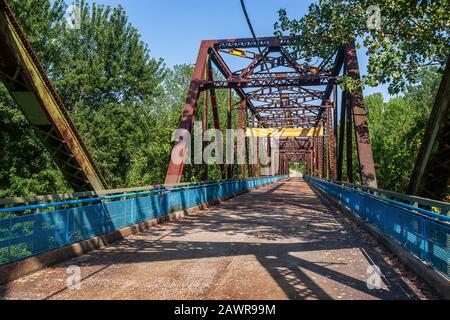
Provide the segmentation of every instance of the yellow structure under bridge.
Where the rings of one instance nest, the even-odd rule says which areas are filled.
[[[279,138],[284,137],[324,137],[324,127],[318,128],[246,128],[246,137],[277,137]]]

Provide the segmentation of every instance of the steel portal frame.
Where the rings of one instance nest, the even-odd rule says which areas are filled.
[[[288,173],[289,162],[300,161],[306,164],[309,172],[318,177],[326,176],[334,179],[338,178],[343,166],[343,157],[339,155],[345,141],[350,141],[354,126],[361,181],[364,186],[377,187],[375,169],[368,132],[367,115],[365,110],[362,90],[346,93],[351,98],[337,101],[337,89],[336,80],[343,74],[358,80],[360,76],[354,41],[350,40],[346,46],[338,48],[332,56],[321,58],[315,57],[315,63],[297,51],[290,50],[291,45],[299,38],[294,36],[279,37],[215,40],[205,40],[201,43],[186,101],[181,117],[180,129],[192,131],[201,92],[209,91],[211,96],[219,89],[233,90],[241,102],[239,107],[232,109],[238,111],[238,128],[252,127],[305,128],[325,129],[325,137],[311,137],[299,144],[298,140],[285,140],[280,143],[280,151],[277,156],[280,163],[279,175]],[[184,166],[183,162],[170,160],[165,183],[181,183]],[[347,124],[348,130],[338,137],[337,130],[338,109],[351,111]],[[241,165],[240,177],[251,176],[258,176],[260,165]],[[180,139],[175,142],[173,151],[181,158],[186,157],[188,146]],[[215,122],[219,122],[217,108],[217,101],[211,101]],[[216,69],[223,79],[212,79],[212,68]],[[227,118],[227,129],[232,129],[232,123]],[[230,169],[226,175],[222,166],[223,175],[232,178]],[[347,157],[347,168],[351,163],[351,157]],[[335,60],[330,64],[325,62]],[[345,134],[348,139],[342,139]]]
[[[341,92],[342,97],[339,102],[336,81],[341,74],[359,81],[360,75],[354,40],[349,40],[346,45],[336,49],[335,54],[314,63],[307,63],[301,51],[289,51],[290,47],[296,44],[298,35],[278,38],[274,37],[202,41],[181,119],[180,128],[191,131],[200,94],[205,91],[203,122],[203,130],[208,130],[208,96],[210,97],[215,129],[221,130],[215,89],[228,88],[230,93],[227,111],[226,128],[232,128],[232,110],[238,111],[238,127],[255,126],[285,128],[325,128],[325,137],[312,137],[300,145],[296,139],[284,141],[278,155],[282,165],[280,172],[285,175],[289,161],[303,161],[309,174],[343,181],[344,158],[347,169],[347,180],[353,181],[352,159],[353,149],[352,135],[354,131],[361,184],[376,188],[377,183],[362,91]],[[70,118],[67,111],[5,0],[0,0],[0,78],[68,181],[76,191],[94,190],[98,192],[106,188],[106,183]],[[449,58],[411,179],[408,192],[440,200],[448,195],[450,174],[449,153],[450,148],[449,87],[450,62]],[[181,179],[184,165],[170,161],[165,182],[178,183]],[[222,55],[233,55],[251,62],[232,71]],[[234,178],[236,174],[236,165],[221,165],[222,177]],[[241,98],[240,107],[233,109],[231,89]],[[248,167],[249,176],[258,176],[260,163]],[[213,67],[217,68],[223,79],[214,79]],[[242,165],[241,177],[246,175],[246,166]],[[207,167],[204,163],[204,179],[207,179]],[[187,152],[184,147],[179,149],[182,156]],[[247,49],[257,48],[260,54]],[[334,65],[327,65],[334,57]],[[313,36],[318,42],[321,36]],[[178,145],[183,142],[179,140],[174,145]],[[344,156],[345,143],[347,151]]]

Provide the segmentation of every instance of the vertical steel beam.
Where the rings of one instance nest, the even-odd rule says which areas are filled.
[[[346,163],[347,175],[347,179],[349,183],[353,183],[354,179],[353,178],[353,142],[352,138],[353,134],[352,119],[352,98],[353,97],[349,96],[350,99],[347,100],[347,109],[346,116],[347,114],[346,123]]]
[[[314,135],[311,139],[312,141],[312,149],[311,166],[311,176],[315,176],[316,158],[316,139]]]
[[[410,194],[439,200],[443,200],[449,192],[450,174],[450,55],[440,84],[429,120],[410,181],[408,192]]]
[[[249,176],[251,177],[255,177],[256,175],[256,173],[254,161],[254,150],[255,146],[253,145],[254,141],[250,140],[249,141],[249,146],[248,150],[249,154]],[[250,115],[251,119],[251,123],[250,127],[253,129],[255,126],[255,117],[253,113]]]
[[[312,176],[312,154],[310,151],[307,155],[307,160],[306,167],[307,175]]]
[[[374,162],[373,158],[368,126],[366,109],[365,109],[362,89],[358,88],[351,94],[352,96],[351,100],[356,138],[356,143],[358,155],[361,180],[362,185],[377,188],[377,182]],[[360,74],[356,50],[354,41],[349,41],[345,49],[345,59],[347,74],[354,80],[360,81]]]
[[[324,136],[316,138],[318,139],[318,176],[319,178],[323,178],[323,172],[324,156],[323,158],[324,152]]]
[[[338,128],[338,86],[336,85],[334,85],[333,96],[333,124],[335,143],[335,151],[337,150],[337,146]]]
[[[246,100],[242,100],[241,105],[241,107],[238,112],[238,120],[237,118],[238,124],[238,128],[244,130],[245,132],[246,128],[246,121],[247,109],[246,111],[247,105]],[[246,167],[245,163],[241,165],[241,178],[245,178],[246,176]],[[246,150],[246,141],[243,141],[243,145],[242,146],[241,141],[239,141],[238,150]]]
[[[211,106],[213,115],[214,126],[216,130],[221,132],[221,129],[219,115],[217,100],[216,92],[214,88],[211,88],[210,91]],[[226,178],[225,166],[223,162],[223,142],[220,135],[215,137],[217,146],[216,151],[216,158],[222,158],[219,166],[221,171],[222,179]],[[212,66],[211,59],[208,59],[208,73],[207,71],[208,77],[208,81],[214,81],[214,78]]]
[[[203,165],[202,180],[207,182],[208,178],[208,170],[209,168],[208,159],[204,159],[204,152],[207,147],[208,144],[205,140],[208,129],[208,100],[209,96],[208,95],[208,91],[204,91],[202,119],[202,134],[203,132],[202,140],[203,138],[202,145],[202,157]]]
[[[251,159],[250,152],[250,139],[246,138],[246,144],[245,142],[246,150],[246,154],[247,168],[246,166],[247,172],[246,170],[247,177],[252,177],[252,167],[253,167],[250,160]],[[247,126],[251,127],[251,122],[249,126],[249,124],[248,120],[250,119],[248,109],[246,109],[246,122]],[[250,116],[252,116],[252,114],[250,111]]]
[[[270,153],[271,163],[271,168],[272,175],[276,175],[279,174],[281,164],[280,163],[280,142],[279,140],[275,138],[276,139],[271,139],[270,143],[271,143],[270,147],[271,151]]]
[[[347,102],[347,93],[346,91],[342,91],[342,96],[340,108],[340,120],[338,141],[338,149],[337,178],[335,178],[339,181],[343,181],[343,168],[344,150],[345,124],[346,120]]]
[[[282,173],[283,175],[287,175],[288,173],[288,159],[286,154],[283,154],[283,159],[282,163],[283,167],[283,171]]]
[[[255,173],[255,177],[260,177],[260,141],[259,137],[257,137],[256,146],[256,160]]]
[[[309,172],[309,158],[308,154],[306,154],[305,159],[305,175],[310,175]]]
[[[287,156],[286,155],[285,162],[285,175],[288,175],[289,173],[289,160]]]
[[[327,103],[326,120],[325,118],[326,123],[327,153],[327,158],[326,156],[327,164],[327,178],[335,180],[335,146],[336,140],[334,135],[332,113],[333,112],[331,103]]]
[[[267,136],[267,152],[266,154],[269,159],[272,159],[271,141],[271,140],[270,136]],[[271,162],[270,164],[269,162],[269,166],[273,166],[275,164]]]
[[[329,147],[330,151],[329,150],[330,164],[330,179],[336,180],[336,161],[337,139],[337,87],[338,86],[334,85],[333,96],[333,103],[332,108],[329,113],[329,121],[328,125],[330,128],[331,139],[329,143]],[[335,119],[332,119],[332,115],[333,117]]]
[[[325,140],[325,146],[326,151],[325,160],[325,166],[326,170],[325,171],[325,175],[326,179],[330,179],[331,172],[330,153],[330,138],[328,137],[329,133],[328,134],[329,127],[328,120],[329,118],[327,113],[326,117],[325,122],[326,133],[324,134],[326,135]]]
[[[179,128],[187,130],[188,132],[192,132],[192,129],[195,118],[195,112],[196,110],[200,92],[200,87],[206,67],[206,63],[208,56],[208,49],[211,44],[207,41],[202,41],[189,88],[187,99],[183,109]],[[184,161],[172,161],[175,158],[185,159],[188,146],[186,144],[183,140],[178,139],[174,144],[171,154],[171,157],[166,176],[165,183],[168,184],[173,184],[181,182],[184,166]],[[179,154],[174,154],[176,152]]]
[[[276,175],[281,175],[282,169],[281,159],[282,159],[281,153],[279,153],[276,155],[277,159],[278,163],[279,163],[276,173]]]
[[[315,154],[315,176],[318,177],[319,177],[319,168],[320,150],[320,144],[319,137],[315,137],[315,145],[316,149]]]
[[[315,140],[315,176],[319,177],[319,155],[320,151],[319,146],[319,139],[316,135]]]
[[[227,131],[232,129],[232,91],[230,88],[228,91],[228,96],[227,115]],[[233,179],[233,164],[229,163],[227,165],[227,179]],[[228,136],[229,132],[229,131],[227,133]]]

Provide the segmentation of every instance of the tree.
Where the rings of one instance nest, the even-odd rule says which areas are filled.
[[[162,82],[161,86],[163,93],[158,99],[151,110],[147,121],[145,125],[145,130],[152,139],[145,139],[146,141],[134,150],[132,160],[132,165],[128,174],[129,180],[131,185],[142,185],[163,183],[170,158],[171,140],[172,132],[178,128],[179,121],[186,98],[193,70],[193,65],[183,64],[185,65],[177,65],[172,68],[167,70],[166,76]]]
[[[135,153],[152,143],[159,143],[158,136],[151,130],[157,101],[164,92],[160,84],[164,79],[166,70],[161,60],[151,59],[149,49],[140,39],[138,32],[127,20],[126,13],[122,7],[113,8],[95,5],[89,6],[83,1],[75,2],[81,9],[81,30],[73,30],[66,28],[65,14],[66,6],[63,0],[29,0],[25,1],[11,0],[10,5],[70,113],[80,133],[111,187],[123,187],[130,186],[130,172],[135,162]],[[71,191],[45,149],[36,138],[22,114],[16,109],[12,100],[4,88],[0,86],[0,120],[2,161],[0,167],[2,196],[12,195],[16,196]]]
[[[162,183],[169,163],[172,133],[178,126],[191,78],[193,65],[180,65],[168,70],[162,60],[152,58],[148,47],[142,42],[136,29],[128,22],[126,13],[122,7],[112,8],[108,6],[90,5],[81,0],[74,2],[81,7],[81,29],[67,29],[64,15],[66,6],[63,0],[28,0],[24,1],[10,0],[12,8],[67,108],[77,128],[104,176],[110,188],[139,186]],[[0,150],[2,157],[0,168],[0,196],[17,196],[67,192],[71,191],[61,174],[25,119],[15,106],[6,89],[0,86]],[[228,92],[217,92],[222,129],[226,126],[226,111]],[[217,166],[211,166],[210,175],[212,179],[221,177]],[[192,176],[194,180],[200,177],[199,168],[194,168]],[[202,101],[197,111],[201,115]],[[210,124],[214,123],[210,112]]]
[[[64,62],[52,68],[52,74],[61,95],[70,111],[80,105],[93,110],[101,109],[105,103],[133,103],[138,108],[145,108],[154,101],[161,93],[160,84],[164,78],[165,72],[162,61],[150,57],[150,51],[147,45],[140,40],[140,36],[136,28],[129,23],[126,12],[120,5],[115,8],[94,4],[90,6],[83,0],[79,0],[74,3],[80,7],[81,15],[81,29],[65,29],[59,44],[59,52],[64,58]]]
[[[114,8],[94,4],[90,6],[83,1],[77,1],[81,14],[81,29],[75,30],[66,29],[59,46],[65,62],[52,68],[52,73],[59,93],[70,111],[74,121],[109,184],[112,188],[129,186],[129,172],[135,158],[135,152],[153,138],[147,123],[152,122],[156,102],[163,94],[162,82],[165,76],[165,68],[161,60],[151,58],[148,46],[141,41],[137,30],[129,23],[125,10],[120,6]],[[149,129],[145,133],[144,128]]]
[[[423,136],[434,98],[441,77],[436,68],[422,70],[419,77],[420,85],[408,85],[403,96],[394,98],[387,102],[383,102],[383,96],[379,93],[366,97],[366,104],[368,111],[368,119],[374,157],[381,188],[401,192],[406,192],[410,177]]]
[[[421,68],[435,64],[442,71],[450,51],[450,14],[449,5],[446,0],[426,1],[402,0],[322,0],[317,3],[310,5],[308,14],[297,20],[288,18],[286,10],[279,10],[279,20],[275,25],[276,34],[281,35],[285,33],[302,36],[294,46],[296,50],[300,50],[307,55],[327,57],[333,54],[338,46],[344,45],[349,39],[356,39],[367,48],[367,53],[369,57],[368,74],[363,78],[363,84],[374,86],[380,83],[388,83],[391,94],[405,89],[406,83],[414,83],[419,77]],[[380,29],[368,29],[367,22],[374,18],[374,12],[370,10],[375,4],[380,8],[381,20]],[[356,84],[345,79],[350,88]]]
[[[64,192],[70,190],[62,175],[53,163],[47,151],[39,141],[30,127],[22,113],[16,108],[12,99],[4,86],[0,82],[0,152],[1,156],[0,169],[0,197],[10,196],[33,195],[47,193]],[[47,0],[10,0],[9,3],[27,36],[35,51],[42,61],[45,67],[49,70],[51,66],[61,62],[55,43],[51,41],[61,33],[64,22],[65,3],[61,0],[56,0],[51,2]]]

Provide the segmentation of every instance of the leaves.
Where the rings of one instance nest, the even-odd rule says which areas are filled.
[[[439,83],[441,78],[436,68],[422,70],[419,76],[421,81],[418,85],[408,85],[404,95],[393,99],[388,102],[384,102],[381,94],[379,93],[366,97],[366,106],[368,110],[368,117],[369,129],[378,179],[381,188],[399,192],[405,192],[407,188],[424,132]]]
[[[447,0],[425,1],[395,0],[379,0],[375,2],[366,0],[321,0],[309,7],[308,14],[298,20],[288,18],[287,13],[284,9],[279,11],[279,20],[275,25],[275,34],[279,36],[285,34],[302,35],[292,50],[304,50],[308,48],[306,53],[323,58],[330,56],[338,46],[346,43],[348,39],[356,39],[362,42],[369,56],[368,75],[363,78],[363,85],[375,86],[380,83],[388,83],[391,94],[406,90],[406,83],[418,81],[421,68],[433,65],[443,67],[450,52],[450,9]],[[365,9],[374,4],[378,5],[381,10],[381,30],[369,30],[365,24],[369,17]]]
[[[170,71],[163,64],[162,60],[151,58],[149,49],[141,40],[137,31],[128,21],[125,11],[120,7],[114,8],[96,5],[87,5],[84,0],[75,2],[82,7],[82,30],[66,29],[64,15],[66,6],[63,0],[11,0],[10,5],[57,89],[83,139],[105,177],[110,187],[121,187],[136,186],[163,182],[170,151],[170,134],[178,124],[192,70],[192,66],[179,66]],[[0,165],[0,197],[66,192],[71,190],[45,148],[37,138],[22,114],[15,106],[5,88],[0,83],[0,150],[2,157]]]

